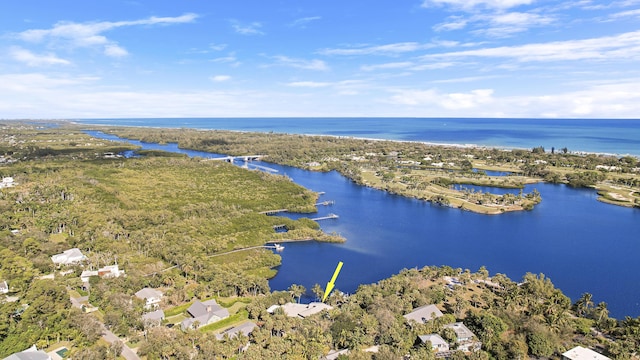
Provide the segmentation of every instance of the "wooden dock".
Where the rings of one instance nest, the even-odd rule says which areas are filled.
[[[287,209],[276,209],[272,210],[268,210],[260,212],[259,213],[261,214],[272,215],[283,212],[287,212],[289,210]]]
[[[326,220],[331,219],[335,219],[339,218],[339,216],[335,214],[332,213],[328,215],[323,217],[312,218],[311,220],[316,221]]]

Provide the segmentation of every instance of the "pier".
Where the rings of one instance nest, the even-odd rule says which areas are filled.
[[[326,201],[319,202],[314,205],[318,206],[322,205],[324,206],[328,206],[336,204],[334,200],[328,200]]]
[[[272,215],[283,212],[287,212],[289,210],[287,209],[276,209],[272,210],[268,210],[260,212],[258,213],[268,215]]]
[[[335,219],[339,218],[339,216],[335,214],[332,213],[328,215],[327,216],[314,218],[313,218],[309,220],[318,221],[331,219]]]

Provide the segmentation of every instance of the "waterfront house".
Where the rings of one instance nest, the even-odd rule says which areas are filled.
[[[605,356],[590,349],[579,346],[577,346],[562,354],[562,360],[610,360],[610,358]]]
[[[67,265],[71,265],[80,263],[88,258],[77,248],[71,248],[73,249],[66,250],[59,254],[56,254],[51,257],[52,261],[58,266]]]
[[[320,312],[323,310],[330,310],[334,308],[324,303],[318,302],[313,302],[308,304],[287,303],[281,306],[275,305],[266,310],[270,313],[273,313],[278,307],[282,308],[285,314],[290,317],[296,317],[305,318],[312,315]]]
[[[443,314],[435,305],[431,304],[430,305],[426,305],[416,308],[411,312],[403,316],[409,322],[412,320],[418,323],[423,324],[430,320],[444,316]]]
[[[144,288],[135,293],[136,297],[142,300],[145,300],[145,309],[152,309],[157,307],[161,300],[163,295],[161,291],[155,289],[149,288]]]
[[[430,334],[426,335],[419,335],[420,342],[424,344],[430,341],[432,349],[436,352],[442,352],[449,351],[449,345],[440,335],[436,334]]]
[[[191,317],[191,318],[186,319],[182,322],[181,326],[184,331],[189,328],[193,328],[196,323],[198,328],[218,321],[223,319],[229,317],[228,309],[222,308],[214,299],[202,302],[197,300],[186,310]]]
[[[481,345],[481,342],[475,340],[475,336],[472,331],[465,326],[462,322],[456,322],[456,323],[445,325],[444,328],[449,328],[453,329],[456,335],[457,350],[468,351],[472,351],[480,349]]]

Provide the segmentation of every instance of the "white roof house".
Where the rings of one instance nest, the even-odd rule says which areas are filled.
[[[163,294],[161,291],[155,289],[149,288],[144,288],[135,293],[135,296],[140,299],[145,300],[145,308],[149,309],[157,306],[160,302],[162,298]]]
[[[437,352],[440,352],[449,351],[449,345],[440,335],[436,334],[430,334],[426,335],[420,335],[419,338],[422,343],[426,343],[428,341],[430,342],[433,350]]]
[[[456,335],[457,347],[458,350],[467,351],[476,350],[480,348],[481,342],[474,340],[475,336],[472,331],[465,326],[462,322],[455,322],[457,323],[449,324],[445,325],[444,328],[449,328],[453,329]]]
[[[579,346],[577,346],[570,350],[569,350],[562,354],[562,359],[565,360],[610,360],[610,358],[603,355],[592,350]]]
[[[2,360],[52,360],[51,356],[41,350],[38,350],[34,344],[33,346],[25,350],[11,355]]]
[[[432,305],[426,305],[419,307],[415,309],[411,312],[403,316],[408,321],[412,320],[418,323],[422,323],[423,324],[430,320],[443,316],[443,314],[435,305],[431,304]]]
[[[290,317],[298,317],[305,318],[312,315],[320,312],[323,310],[330,310],[334,308],[324,303],[318,302],[313,302],[309,304],[286,303],[285,305],[282,305],[282,310],[283,308],[285,314]]]
[[[0,284],[0,294],[7,294],[9,292],[9,288],[7,282],[5,281],[1,281]]]
[[[88,258],[77,248],[71,248],[73,249],[66,250],[59,254],[53,255],[51,258],[53,262],[57,265],[70,265],[78,263],[83,261]]]

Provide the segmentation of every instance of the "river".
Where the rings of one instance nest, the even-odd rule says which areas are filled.
[[[518,282],[527,272],[544,274],[574,301],[584,292],[592,293],[595,302],[606,301],[612,317],[640,316],[640,242],[637,235],[640,231],[640,210],[619,207],[598,202],[596,191],[570,188],[564,185],[542,184],[527,185],[524,191],[538,190],[544,200],[531,211],[489,216],[439,206],[356,185],[336,172],[321,173],[256,161],[260,165],[275,169],[306,188],[325,193],[319,200],[334,200],[334,206],[318,206],[318,216],[334,213],[340,218],[320,221],[323,231],[339,233],[348,240],[343,245],[311,242],[286,244],[277,276],[270,280],[272,290],[285,290],[293,283],[303,285],[309,290],[316,283],[325,286],[339,261],[345,263],[336,282],[336,289],[353,293],[360,284],[376,282],[406,268],[443,265],[475,271],[484,265],[491,274],[502,273]],[[157,149],[180,152],[191,156],[218,157],[223,155],[178,149],[175,144],[159,145],[126,140],[147,149]],[[114,136],[89,131],[92,136],[117,140]]]

